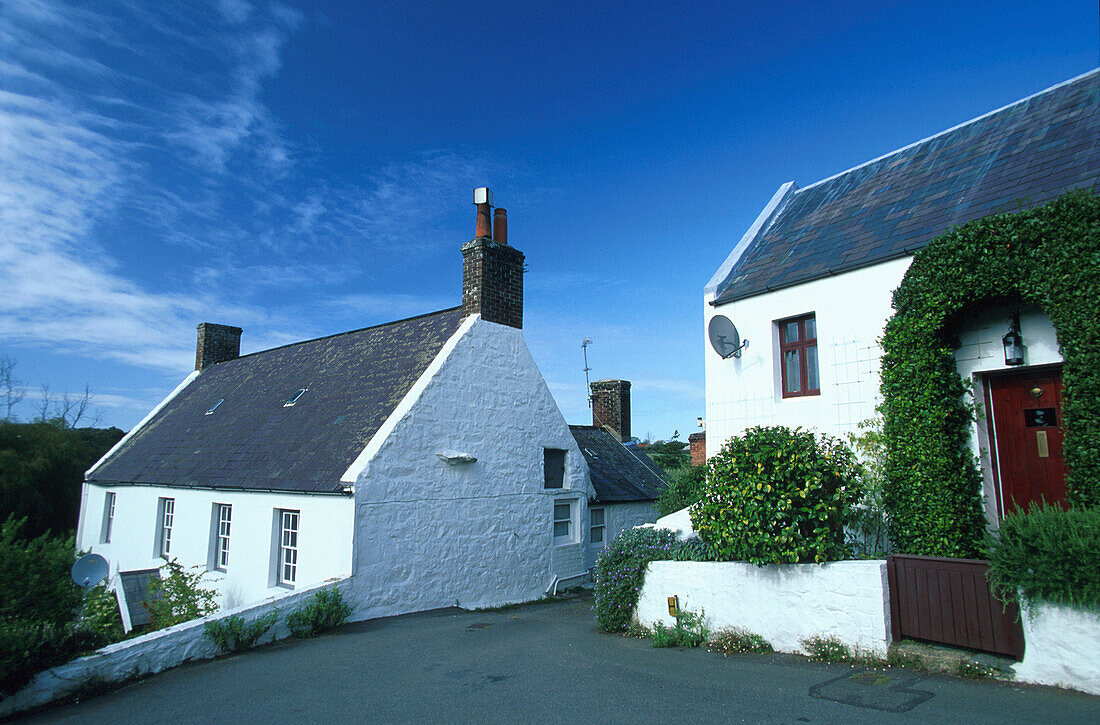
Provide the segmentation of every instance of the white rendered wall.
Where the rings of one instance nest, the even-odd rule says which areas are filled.
[[[229,608],[284,594],[287,588],[273,586],[274,509],[300,510],[298,567],[296,589],[351,574],[352,497],[139,486],[103,486],[86,484],[87,494],[81,513],[81,535],[77,549],[94,551],[108,559],[112,578],[120,571],[156,568],[164,563],[155,553],[158,527],[158,498],[165,497],[175,499],[170,555],[186,567],[209,565],[212,544],[211,529],[214,504],[229,504],[233,507],[227,572],[212,571],[207,578],[208,585],[218,590],[220,607]],[[116,492],[115,514],[110,543],[100,543],[106,491]]]
[[[670,626],[676,622],[668,613],[667,597],[678,596],[681,609],[698,613],[705,611],[707,625],[712,631],[725,627],[743,627],[764,637],[779,652],[803,652],[799,639],[814,635],[834,636],[849,646],[885,656],[889,643],[889,604],[885,561],[863,560],[813,564],[772,565],[761,567],[742,562],[692,562],[656,561],[649,564],[636,612],[636,619],[647,627],[658,621]]]
[[[591,494],[585,462],[526,346],[520,330],[474,318],[464,324],[391,416],[356,464],[355,496],[356,516],[354,576],[349,593],[359,619],[451,606],[477,607],[541,598],[554,579],[583,573],[586,503]],[[564,489],[544,489],[543,448],[566,450]],[[567,501],[573,505],[572,538],[566,545],[554,545],[553,531],[554,502]],[[477,462],[448,464],[436,455],[444,450],[473,456]]]
[[[640,502],[629,502],[607,503],[589,502],[589,508],[603,508],[605,525],[603,542],[595,544],[587,543],[586,569],[595,565],[596,559],[602,550],[624,530],[633,528],[642,524],[655,522],[657,518],[657,510],[655,501],[644,501]],[[586,542],[590,542],[590,538],[586,538]]]
[[[908,257],[715,307],[704,301],[704,333],[706,380],[706,448],[708,456],[717,452],[725,441],[756,425],[799,426],[840,437],[857,430],[859,422],[875,417],[879,396],[878,370],[881,351],[878,342],[886,322],[892,314],[891,297],[912,260]],[[820,396],[782,398],[777,320],[815,312],[818,338]],[[722,359],[706,341],[706,331],[712,316],[723,314],[734,322],[742,338],[751,342],[740,358]]]
[[[1017,681],[1074,688],[1094,695],[1100,694],[1100,615],[1094,612],[1048,602],[1039,602],[1030,608],[1022,607],[1021,618],[1024,632],[1025,652],[1023,661],[1013,666]]]

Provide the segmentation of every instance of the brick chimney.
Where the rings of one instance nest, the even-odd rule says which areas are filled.
[[[197,328],[196,370],[201,370],[213,364],[235,359],[240,356],[240,341],[242,329],[237,327],[212,323],[200,323]]]
[[[706,463],[706,434],[703,432],[695,432],[688,435],[689,446],[690,464],[694,466]]]
[[[631,438],[630,425],[630,382],[621,380],[602,380],[591,383],[591,397],[593,416],[593,426],[607,428],[621,441]]]
[[[522,329],[524,254],[508,245],[506,209],[496,208],[491,219],[492,193],[487,187],[474,190],[474,202],[477,207],[475,238],[463,245],[463,311],[465,315],[479,314],[487,321]]]

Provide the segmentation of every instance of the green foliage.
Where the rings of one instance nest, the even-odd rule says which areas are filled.
[[[664,441],[659,440],[652,443],[639,445],[643,451],[658,465],[666,471],[671,471],[689,466],[690,462],[690,455],[688,443],[678,440],[679,433],[677,431],[670,440]]]
[[[595,587],[594,610],[599,628],[607,632],[623,632],[630,623],[643,581],[646,567],[650,561],[670,559],[678,544],[675,534],[668,530],[649,528],[623,530],[599,556],[596,563],[594,578]]]
[[[296,637],[310,637],[343,624],[352,611],[351,606],[345,602],[339,589],[335,587],[319,591],[301,607],[290,614],[287,621],[291,634]]]
[[[707,543],[696,537],[684,542],[680,542],[674,546],[671,552],[670,560],[681,561],[715,561],[717,560]]]
[[[798,640],[811,659],[831,663],[848,661],[852,659],[852,654],[848,647],[835,636],[827,636],[814,635]]]
[[[854,556],[869,558],[880,558],[889,552],[889,543],[884,496],[886,448],[882,430],[881,418],[860,422],[861,433],[857,435],[849,434],[849,440],[862,462],[860,474],[862,495],[860,499],[853,508],[851,520],[848,525],[849,546]]]
[[[968,445],[972,415],[964,384],[957,373],[952,342],[954,323],[969,306],[1002,298],[1039,307],[1048,314],[1056,330],[1063,357],[1063,448],[1069,501],[1081,507],[1100,505],[1100,364],[1100,196],[1081,189],[1030,210],[986,217],[954,229],[919,251],[893,297],[894,316],[888,321],[882,340],[881,390],[887,457],[884,496],[891,542],[898,553],[966,558],[980,553],[984,531],[978,470]]]
[[[206,573],[205,569],[200,566],[190,567],[196,571],[188,573],[175,559],[166,561],[161,568],[162,574],[160,579],[152,579],[149,583],[150,598],[145,602],[150,615],[152,629],[157,630],[200,618],[217,610],[216,591],[202,587],[203,579]]]
[[[76,557],[72,539],[53,537],[45,534],[29,540],[20,537],[23,520],[9,516],[0,529],[0,593],[0,621],[18,620],[30,623],[47,623],[59,627],[71,622],[82,600],[82,590],[70,579],[70,571]]]
[[[46,622],[32,622],[25,620],[0,620],[0,695],[6,696],[17,691],[27,684],[37,672],[68,662],[81,654],[89,653],[108,643],[101,634],[90,629],[67,624],[57,625]]]
[[[247,624],[241,616],[233,615],[222,619],[209,622],[204,626],[204,634],[214,642],[222,652],[230,653],[243,651],[251,648],[276,622],[278,618],[278,610],[274,610]]]
[[[689,506],[702,499],[706,479],[707,465],[683,467],[672,471],[668,485],[661,493],[657,501],[658,514],[662,516],[673,513]]]
[[[27,522],[22,535],[32,539],[51,530],[59,534],[75,530],[79,513],[80,491],[84,473],[124,434],[118,429],[72,429],[49,423],[22,424],[0,421],[0,512],[19,518],[25,518]]]
[[[1026,513],[1016,512],[1002,519],[999,530],[989,538],[990,568],[987,576],[994,590],[1003,601],[1015,601],[1020,588],[1027,602],[1043,600],[1100,611],[1100,508],[1062,510],[1059,506],[1033,505]]]
[[[80,621],[81,626],[98,633],[109,643],[120,641],[125,637],[119,609],[119,605],[115,594],[101,585],[90,588],[86,593]]]
[[[742,560],[758,564],[831,561],[845,557],[844,528],[861,493],[858,483],[859,466],[851,450],[838,440],[824,436],[818,441],[811,432],[778,426],[749,428],[741,437],[731,438],[710,460],[704,499],[691,511],[692,525],[720,560]]]
[[[651,638],[653,647],[698,647],[707,642],[709,636],[709,632],[705,625],[705,610],[698,614],[685,610],[676,615],[676,624],[672,627],[667,627],[660,621],[655,622]]]
[[[728,656],[735,654],[758,653],[769,653],[774,651],[773,646],[760,635],[739,627],[720,629],[710,635],[707,644],[709,650]]]

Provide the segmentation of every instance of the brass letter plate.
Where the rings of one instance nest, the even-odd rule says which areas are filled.
[[[1046,430],[1040,430],[1036,432],[1037,439],[1038,453],[1039,458],[1048,458],[1049,454],[1047,434]]]

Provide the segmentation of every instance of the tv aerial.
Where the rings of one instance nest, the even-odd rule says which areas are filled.
[[[710,321],[708,328],[708,335],[712,348],[724,359],[731,357],[740,358],[743,350],[747,348],[749,343],[748,338],[742,341],[736,327],[730,319],[723,315],[716,315]]]
[[[88,588],[98,584],[109,574],[109,566],[107,560],[99,554],[89,553],[79,558],[73,565],[71,569],[71,579],[81,587]]]

